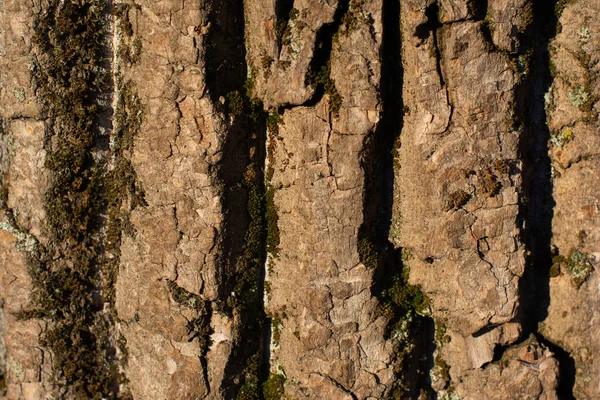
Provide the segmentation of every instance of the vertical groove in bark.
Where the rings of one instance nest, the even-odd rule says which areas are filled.
[[[397,341],[393,344],[396,353],[393,357],[397,382],[388,395],[394,398],[417,398],[422,391],[431,392],[428,376],[433,363],[433,335],[434,327],[432,318],[426,316],[427,300],[418,287],[410,285],[407,280],[407,272],[403,264],[401,248],[395,249],[389,238],[392,216],[394,184],[394,166],[399,138],[403,127],[404,105],[402,96],[403,78],[400,20],[401,5],[399,0],[383,0],[383,34],[381,54],[381,91],[382,115],[375,131],[366,137],[361,162],[365,178],[363,201],[363,221],[358,234],[358,247],[361,260],[366,266],[375,268],[372,292],[380,301],[378,313],[388,319],[387,340]],[[394,338],[403,328],[409,333],[406,339]]]
[[[344,17],[348,12],[350,4],[350,0],[338,0],[337,6],[331,23],[323,24],[316,33],[314,54],[310,62],[305,80],[305,84],[313,86],[314,90],[313,96],[302,105],[307,106],[314,106],[319,103],[325,94],[329,94],[330,110],[335,114],[339,109],[341,102],[334,83],[330,77],[330,65],[333,43],[335,35],[339,33]]]
[[[276,23],[277,47],[279,53],[281,52],[281,48],[285,41],[289,41],[290,40],[286,37],[290,34],[287,31],[290,18],[292,10],[293,10],[294,0],[277,0],[276,2],[275,11],[277,20]]]
[[[529,35],[530,45],[533,51],[530,81],[524,85],[525,92],[521,97],[518,109],[519,119],[526,124],[521,146],[521,155],[523,163],[525,201],[522,201],[521,214],[525,226],[523,237],[530,252],[526,270],[520,286],[521,308],[519,317],[523,326],[523,340],[533,333],[543,343],[549,347],[559,361],[560,375],[558,394],[561,399],[572,399],[575,379],[575,367],[573,359],[568,352],[545,339],[538,331],[538,324],[546,319],[550,302],[550,269],[552,265],[552,223],[554,212],[553,183],[549,150],[550,131],[548,127],[544,96],[550,89],[553,79],[550,69],[549,43],[556,36],[558,23],[558,0],[549,1],[531,0],[533,7],[533,21]]]
[[[264,265],[266,257],[266,237],[264,168],[266,131],[262,103],[250,99],[253,79],[245,60],[246,56],[244,38],[244,2],[213,1],[209,19],[212,25],[208,39],[207,60],[207,82],[213,101],[218,102],[223,98],[225,109],[230,117],[222,160],[216,171],[224,187],[223,207],[225,211],[224,234],[221,245],[222,265],[222,298],[225,310],[233,314],[235,327],[233,350],[226,366],[222,395],[226,398],[261,398],[261,385],[265,378],[268,367],[263,364],[265,318],[263,301],[264,279]]]
[[[37,57],[34,63],[33,78],[46,120],[46,167],[51,173],[50,186],[45,196],[46,225],[48,240],[44,246],[38,245],[38,257],[29,257],[29,271],[33,282],[32,307],[21,314],[23,318],[34,317],[43,318],[50,322],[49,328],[43,333],[41,343],[52,351],[56,384],[62,394],[69,394],[81,398],[91,398],[100,394],[106,397],[116,396],[115,351],[109,334],[114,322],[103,310],[105,302],[111,303],[112,283],[104,279],[104,218],[107,207],[105,166],[107,154],[112,111],[110,107],[113,82],[109,73],[111,53],[106,24],[111,11],[111,4],[92,0],[78,4],[69,2],[51,1],[44,5],[35,22],[34,42],[37,47]]]

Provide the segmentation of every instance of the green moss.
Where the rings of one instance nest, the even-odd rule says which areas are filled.
[[[234,90],[226,94],[225,97],[224,111],[232,116],[249,118],[253,123],[258,124],[263,120],[264,114],[262,102],[252,97],[256,76],[256,70],[249,66],[249,74],[242,89],[238,90]]]
[[[272,319],[272,336],[273,342],[276,346],[279,344],[280,338],[281,330],[283,327],[282,318],[278,315],[280,314],[275,314],[275,315]]]
[[[287,15],[283,16],[283,18],[277,23],[276,32],[277,41],[280,45],[284,45],[288,46],[291,44],[292,28],[295,22],[299,15],[299,11],[293,7]]]
[[[139,10],[139,6],[130,4],[120,3],[115,6],[114,12],[119,39],[119,45],[117,51],[118,58],[122,61],[130,65],[137,63],[139,61],[141,53],[141,40],[138,38],[134,38],[133,25],[130,19],[130,12],[133,7],[137,7]]]
[[[263,70],[264,76],[267,80],[270,76],[271,71],[270,68],[274,61],[274,59],[266,54],[264,54],[261,58],[261,66]]]
[[[228,93],[225,97],[225,105],[227,113],[238,116],[242,115],[244,113],[245,105],[245,100],[242,94],[237,90]]]
[[[589,256],[578,250],[573,249],[570,252],[568,257],[558,255],[553,258],[553,265],[550,271],[551,276],[560,273],[560,271],[568,272],[574,284],[578,289],[585,282],[593,270],[593,267],[589,260]]]
[[[559,0],[556,2],[555,9],[555,14],[559,19],[566,6],[568,5],[572,3],[573,3],[574,0]]]
[[[551,267],[549,273],[549,275],[552,279],[561,275],[560,264],[560,262],[555,262]]]
[[[419,314],[426,313],[429,305],[429,301],[419,288],[420,287],[408,284],[408,269],[405,268],[402,275],[392,275],[388,281],[386,289],[380,295],[380,303],[379,314],[384,316],[390,321],[397,321],[406,315],[412,312]],[[358,241],[357,248],[360,261],[368,268],[373,269],[377,268],[379,261],[379,255],[374,245],[370,240],[363,238]]]
[[[396,277],[393,282],[392,286],[388,290],[387,296],[389,301],[393,303],[395,308],[398,308],[406,314],[407,314],[414,310],[417,314],[422,314],[427,313],[427,309],[429,306],[429,301],[418,286],[408,284],[404,279]]]
[[[447,331],[446,327],[443,323],[439,321],[435,321],[434,343],[435,343],[437,347],[438,347],[445,343],[449,342],[450,338],[446,335],[446,331]]]
[[[322,87],[325,94],[327,94],[329,98],[329,109],[334,117],[339,117],[339,111],[343,102],[343,98],[338,92],[334,81],[330,78],[331,66],[330,60],[317,71],[309,71],[307,78],[307,83],[316,88]]]
[[[392,342],[394,346],[394,374],[397,382],[392,390],[391,398],[404,399],[408,388],[405,372],[410,369],[417,338],[422,334],[422,317],[430,315],[430,303],[428,299],[419,287],[408,283],[409,270],[407,266],[401,267],[396,270],[388,269],[375,292],[379,301],[375,316],[383,318],[387,321],[386,330],[386,335]],[[357,245],[360,261],[369,268],[374,268],[378,267],[380,257],[376,247],[369,239],[361,238]],[[411,257],[406,251],[400,250],[402,257],[407,260]]]
[[[129,352],[128,350],[126,337],[120,332],[118,332],[117,343],[117,347],[119,350],[121,354],[120,355],[120,362],[122,366],[126,367],[128,366],[129,356]],[[126,379],[123,375],[122,379],[126,380]]]
[[[471,17],[473,17],[478,14],[478,0],[467,0],[467,8],[469,13]]]
[[[262,303],[263,295],[260,285],[265,258],[266,239],[267,235],[265,217],[265,197],[262,187],[257,183],[257,179],[248,178],[244,184],[248,190],[248,196],[247,209],[249,217],[249,223],[245,233],[243,253],[241,258],[236,265],[235,274],[230,277],[233,282],[233,295],[228,298],[227,303],[230,308],[244,320],[243,324],[239,326],[238,336],[239,340],[234,350],[234,355],[243,357],[241,362],[245,364],[244,373],[244,381],[237,394],[237,399],[260,399],[262,394],[261,384],[258,373],[258,362],[260,350],[252,351],[251,356],[246,356],[247,352],[246,345],[241,341],[245,339],[261,333],[265,317]]]
[[[129,11],[132,5],[124,3],[120,3],[115,6],[114,10],[114,14],[118,22],[118,26],[121,33],[126,37],[131,37],[133,34],[133,26],[129,19]]]
[[[132,148],[134,135],[141,122],[141,109],[130,85],[114,82],[121,90],[114,116],[115,126],[111,139],[114,167],[109,170],[107,160],[94,158],[101,135],[98,126],[107,111],[102,105],[110,88],[110,76],[104,67],[108,60],[105,2],[90,0],[77,3],[51,0],[36,18],[33,42],[39,51],[32,75],[44,115],[48,121],[46,133],[48,154],[46,165],[51,174],[50,184],[45,196],[47,247],[36,243],[27,256],[33,287],[32,304],[19,316],[23,318],[45,318],[49,327],[41,336],[40,343],[52,351],[55,383],[72,396],[80,399],[116,396],[114,381],[120,379],[116,370],[113,343],[109,340],[114,331],[116,315],[111,307],[105,313],[102,303],[114,304],[114,286],[118,265],[121,230],[131,226],[121,206],[129,193],[131,209],[143,203],[143,194],[135,185],[135,172],[125,156]],[[126,21],[120,21],[120,28],[127,37],[133,27]],[[126,18],[126,9],[117,9],[121,19]]]
[[[29,257],[29,267],[33,285],[33,298],[29,307],[21,316],[44,318],[49,322],[48,328],[42,335],[40,342],[52,351],[56,385],[67,387],[72,396],[82,398],[113,397],[114,366],[108,353],[111,349],[108,332],[113,323],[112,316],[104,314],[92,294],[107,285],[101,272],[103,261],[103,249],[101,217],[107,207],[106,188],[106,164],[102,161],[96,161],[92,155],[99,137],[98,122],[105,110],[100,105],[100,100],[109,88],[109,75],[104,67],[107,56],[105,22],[107,12],[105,3],[98,0],[89,0],[81,2],[63,2],[51,0],[36,18],[33,41],[38,50],[32,75],[43,112],[48,121],[46,133],[48,154],[45,165],[51,173],[50,184],[45,196],[46,227],[48,244],[44,249],[40,246],[35,257]]]
[[[275,136],[277,136],[279,132],[279,126],[283,121],[282,115],[275,111],[273,111],[268,114],[266,121],[266,125],[269,133]]]
[[[510,162],[509,160],[503,159],[495,159],[492,164],[494,169],[499,173],[502,174],[509,174],[511,169]]]
[[[522,24],[518,31],[521,33],[525,33],[528,28],[530,27],[534,20],[535,16],[532,2],[527,2],[523,7],[523,9],[521,13],[522,19]]]
[[[199,296],[188,291],[180,287],[173,281],[168,281],[168,288],[174,301],[182,307],[196,311],[196,317],[189,321],[187,325],[188,335],[190,335],[190,340],[197,337],[199,345],[202,350],[202,357],[205,357],[210,344],[209,340],[211,332],[210,320],[211,318],[211,310],[210,303],[204,300]]]
[[[592,272],[593,268],[587,255],[578,250],[571,250],[568,257],[558,256],[554,257],[554,265],[558,265],[566,268],[566,271],[570,274],[574,284],[579,288],[585,282]]]
[[[266,121],[267,132],[268,136],[267,159],[268,160],[267,167],[265,174],[265,178],[266,182],[271,182],[274,173],[275,157],[275,150],[277,137],[279,133],[279,126],[283,121],[282,115],[275,111],[271,111],[267,116]]]
[[[370,240],[363,238],[358,241],[357,248],[359,256],[360,261],[369,269],[376,269],[379,263],[379,255],[375,248],[373,244]]]
[[[373,26],[374,20],[369,12],[365,8],[365,0],[351,0],[349,4],[348,10],[343,17],[341,26],[339,32],[336,33],[337,37],[333,40],[339,41],[339,35],[342,34],[347,36],[353,31],[357,29],[362,24],[366,24],[369,26]]]
[[[447,211],[460,208],[467,204],[471,197],[469,194],[462,190],[458,190],[449,194],[448,198],[445,205],[445,211]]]
[[[242,264],[238,265],[235,289],[235,297],[230,299],[234,308],[249,311],[260,309],[260,299],[261,295],[258,292],[258,284],[264,260],[263,250],[266,237],[264,226],[264,221],[265,207],[264,196],[257,185],[253,184],[249,188],[247,207],[250,219],[245,235]]]
[[[280,233],[278,225],[278,209],[274,202],[275,189],[273,187],[269,187],[265,194],[265,198],[266,206],[265,215],[267,227],[267,231],[266,248],[268,253],[274,257],[278,257],[280,240]]]
[[[125,82],[117,78],[118,96],[114,116],[114,129],[111,138],[111,148],[113,155],[113,169],[107,173],[105,194],[107,201],[108,222],[106,232],[105,250],[107,255],[105,259],[103,272],[106,289],[105,290],[104,301],[114,307],[114,290],[121,252],[121,243],[123,231],[132,237],[135,233],[129,218],[129,212],[140,206],[146,206],[145,194],[137,181],[137,175],[129,159],[132,155],[135,136],[140,130],[143,114],[143,110],[131,81]]]
[[[434,364],[437,370],[438,371],[436,371],[439,376],[439,378],[443,380],[448,382],[450,379],[449,370],[449,366],[445,360],[438,354],[437,354],[434,361]]]
[[[499,193],[502,186],[495,174],[492,172],[491,168],[486,168],[478,174],[479,179],[480,183],[480,187],[483,194],[488,197],[494,197]]]
[[[255,354],[249,358],[245,371],[244,384],[240,388],[236,396],[236,400],[262,400],[262,394],[260,382],[258,376],[258,364],[260,359],[259,354]]]
[[[270,374],[269,378],[266,381],[263,386],[263,395],[265,400],[279,400],[283,397],[284,391],[285,377],[279,374]]]

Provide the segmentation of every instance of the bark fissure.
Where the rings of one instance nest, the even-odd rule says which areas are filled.
[[[266,235],[264,170],[266,130],[264,113],[260,102],[251,99],[252,77],[248,77],[244,36],[244,6],[242,2],[213,2],[210,16],[211,30],[208,38],[207,61],[207,83],[213,101],[218,102],[220,98],[225,98],[225,112],[229,114],[222,159],[217,168],[218,179],[224,188],[223,200],[224,220],[220,247],[221,267],[221,309],[234,317],[233,350],[226,364],[221,394],[226,398],[260,398],[261,386],[269,366],[262,363],[264,350],[265,320],[263,299],[264,281],[264,265],[266,257]]]
[[[73,395],[79,398],[92,398],[100,394],[106,397],[116,396],[119,390],[115,347],[110,338],[114,325],[113,317],[102,309],[105,303],[111,305],[114,281],[107,270],[104,252],[107,246],[105,217],[108,205],[106,164],[108,156],[109,133],[112,129],[112,96],[114,83],[110,74],[112,56],[107,21],[112,12],[112,5],[92,0],[80,4],[51,1],[37,14],[34,42],[37,47],[37,56],[34,62],[33,78],[46,120],[45,148],[48,153],[45,166],[51,173],[50,187],[45,194],[47,245],[38,245],[37,257],[27,257],[34,290],[31,308],[22,313],[23,318],[35,317],[46,319],[50,324],[39,342],[52,351],[55,385],[60,395]]]
[[[549,150],[550,131],[548,127],[544,96],[548,92],[553,80],[550,70],[549,43],[556,36],[558,23],[557,0],[551,2],[532,0],[533,12],[533,22],[530,37],[533,53],[530,80],[526,85],[527,94],[523,96],[517,112],[520,119],[526,124],[524,137],[521,144],[521,155],[523,163],[524,185],[525,198],[521,200],[521,218],[526,222],[523,237],[525,243],[530,252],[525,273],[520,285],[521,309],[518,317],[523,326],[522,341],[533,334],[554,353],[559,362],[560,369],[558,393],[561,399],[572,399],[575,376],[574,361],[565,350],[543,338],[538,331],[538,325],[547,318],[550,301],[550,270],[552,266],[552,223],[554,212],[553,183]],[[498,351],[496,355],[501,355],[503,351]]]
[[[392,355],[397,377],[396,385],[388,391],[388,396],[406,396],[410,398],[417,398],[420,392],[430,392],[429,371],[433,365],[433,319],[424,316],[428,307],[427,300],[418,287],[409,284],[402,258],[402,248],[395,249],[389,238],[392,216],[394,181],[394,164],[404,117],[404,105],[402,95],[404,71],[402,67],[400,18],[401,3],[397,0],[383,0],[383,33],[381,55],[381,93],[382,115],[375,131],[366,136],[361,157],[361,166],[364,170],[363,221],[358,233],[358,250],[361,261],[368,267],[374,269],[374,280],[371,291],[379,300],[378,314],[388,320],[387,339],[393,341],[396,354]]]
[[[335,115],[341,104],[341,98],[330,76],[330,62],[335,35],[340,31],[344,17],[348,12],[350,4],[350,0],[338,0],[337,6],[331,23],[323,24],[317,32],[314,46],[314,51],[305,80],[305,84],[310,85],[314,88],[314,92],[310,99],[309,99],[300,106],[313,107],[320,102],[325,94],[329,95],[330,112],[331,110]]]

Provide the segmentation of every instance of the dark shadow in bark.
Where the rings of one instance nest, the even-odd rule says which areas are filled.
[[[277,45],[280,52],[284,42],[289,42],[289,35],[290,33],[288,25],[290,18],[290,14],[292,11],[294,3],[294,0],[277,0],[275,8],[276,20],[276,27]]]
[[[261,363],[263,348],[265,318],[263,301],[264,279],[264,264],[266,256],[266,233],[264,197],[264,166],[266,133],[265,116],[261,105],[250,100],[247,84],[247,70],[244,36],[244,5],[242,1],[212,0],[210,17],[211,29],[207,38],[206,69],[206,81],[213,102],[221,107],[229,120],[221,161],[216,167],[216,172],[224,191],[222,200],[224,216],[223,231],[220,244],[220,263],[221,267],[218,308],[234,317],[235,323],[235,340],[231,355],[226,366],[221,395],[229,399],[239,397],[240,391],[248,393],[249,388],[260,394],[260,385],[266,378],[269,366]]]
[[[303,106],[311,107],[320,102],[327,90],[327,85],[330,81],[329,74],[330,70],[329,66],[333,44],[334,35],[339,32],[344,16],[348,12],[350,0],[339,0],[332,22],[321,26],[317,32],[315,42],[315,48],[312,60],[309,65],[309,69],[306,78],[306,84],[311,85],[315,87],[315,91],[312,97],[303,104]]]
[[[425,16],[427,17],[427,21],[417,26],[415,31],[414,36],[418,37],[421,41],[427,40],[433,32],[435,32],[438,28],[442,26],[439,20],[439,7],[437,2],[434,2],[427,7],[425,11]]]
[[[485,19],[487,14],[488,6],[488,0],[469,0],[467,3],[469,11],[473,20],[476,21],[481,21]]]
[[[517,116],[525,124],[521,144],[521,156],[523,163],[523,187],[525,198],[521,205],[520,222],[525,222],[522,237],[525,244],[530,253],[527,259],[527,266],[520,284],[520,292],[521,306],[518,317],[523,326],[522,340],[526,340],[533,333],[541,343],[548,346],[554,353],[560,364],[560,381],[558,392],[561,399],[573,399],[573,390],[575,370],[573,359],[568,352],[543,338],[538,332],[538,324],[547,318],[550,301],[550,269],[552,265],[552,222],[554,214],[553,182],[551,174],[551,163],[548,144],[550,136],[547,120],[544,96],[552,85],[553,79],[550,69],[549,43],[556,35],[558,17],[555,11],[557,0],[533,0],[533,20],[526,38],[530,42],[525,46],[533,50],[530,76],[517,93],[519,97],[517,101]],[[496,357],[501,357],[502,351],[498,351]]]
[[[244,39],[245,23],[242,1],[212,0],[209,18],[211,25],[207,38],[206,59],[206,83],[209,89],[213,102],[218,102],[218,98],[243,87],[246,79],[245,43]]]
[[[417,398],[422,391],[428,394],[428,399],[435,396],[430,386],[429,371],[433,367],[434,335],[433,319],[416,315],[415,310],[426,302],[425,297],[417,287],[409,285],[403,275],[404,268],[400,249],[394,248],[388,237],[392,220],[393,195],[395,174],[394,164],[398,139],[403,126],[404,106],[402,97],[403,75],[401,55],[400,0],[383,0],[383,38],[381,54],[382,61],[381,90],[383,110],[380,121],[375,131],[366,138],[361,159],[361,165],[365,174],[365,184],[363,202],[363,223],[360,227],[358,237],[360,259],[367,267],[374,268],[374,281],[371,292],[380,299],[380,313],[388,319],[388,340],[406,315],[412,314],[414,318],[408,329],[416,350],[404,355],[400,365],[402,372],[397,375],[398,384],[388,396],[404,396],[401,398]],[[399,353],[404,351],[401,344],[397,349]]]
[[[421,41],[418,46],[420,46],[428,40],[430,36],[433,36],[433,51],[435,52],[436,62],[436,67],[440,81],[440,86],[445,86],[441,65],[441,54],[438,39],[438,28],[443,27],[439,19],[439,10],[438,3],[434,2],[427,7],[425,11],[425,16],[427,17],[427,21],[417,26],[415,31],[414,36],[418,37]]]

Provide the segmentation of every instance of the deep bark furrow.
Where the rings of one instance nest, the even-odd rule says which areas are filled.
[[[538,330],[538,325],[547,318],[550,301],[550,271],[553,263],[552,244],[552,223],[554,212],[553,184],[551,160],[549,155],[550,131],[547,122],[545,95],[550,89],[553,79],[550,70],[550,60],[549,45],[555,36],[558,25],[557,1],[548,2],[536,0],[532,0],[533,14],[529,43],[533,50],[531,71],[519,107],[518,116],[524,124],[527,135],[523,135],[521,155],[523,163],[524,179],[522,214],[525,226],[523,238],[529,250],[526,272],[520,286],[521,309],[518,317],[523,324],[522,341],[533,334],[553,351],[559,363],[560,369],[557,393],[561,399],[573,399],[573,388],[575,377],[574,362],[569,353],[559,346],[546,340]]]

